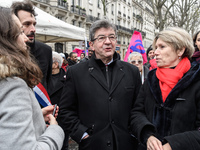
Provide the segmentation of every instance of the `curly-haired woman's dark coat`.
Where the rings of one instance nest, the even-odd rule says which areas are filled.
[[[173,150],[200,150],[200,134],[199,130],[200,124],[200,65],[195,65],[188,71],[172,90],[166,99],[164,103],[163,102],[159,85],[159,81],[156,75],[156,69],[149,72],[148,77],[144,84],[141,88],[138,97],[136,101],[135,106],[132,111],[131,120],[131,124],[133,132],[141,143],[142,143],[139,148],[141,150],[145,149],[147,139],[150,135],[154,135],[164,143],[162,144],[169,143]]]

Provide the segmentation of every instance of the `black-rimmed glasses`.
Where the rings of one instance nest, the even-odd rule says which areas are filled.
[[[99,35],[98,37],[92,40],[93,41],[97,40],[99,42],[105,42],[108,37],[110,41],[116,41],[116,36],[114,35],[105,36],[103,35]]]

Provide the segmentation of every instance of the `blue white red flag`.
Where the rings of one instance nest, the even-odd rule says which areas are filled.
[[[33,88],[33,89],[36,97],[39,103],[44,107],[52,105],[50,99],[46,90],[42,84],[40,83]]]
[[[143,58],[143,63],[144,65],[147,61],[147,58],[145,50],[142,43],[142,37],[140,32],[136,31],[134,31],[134,32],[131,39],[130,43],[125,56],[124,61],[126,61],[127,63],[128,57],[132,52],[137,52],[141,53],[141,54]]]

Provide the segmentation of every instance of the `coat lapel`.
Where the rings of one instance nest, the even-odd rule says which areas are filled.
[[[111,87],[110,94],[114,91],[121,81],[125,74],[123,70],[123,66],[121,65],[120,61],[116,61],[115,63],[116,63],[113,69],[112,83]]]
[[[88,70],[91,76],[93,76],[96,81],[106,90],[109,92],[108,86],[105,78],[102,72],[99,67],[94,60],[90,60],[94,62],[90,63],[89,62],[89,66]]]

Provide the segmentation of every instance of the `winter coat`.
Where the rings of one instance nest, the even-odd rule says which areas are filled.
[[[158,78],[156,76],[156,69],[149,72],[148,77],[141,88],[133,110],[131,116],[131,127],[133,130],[133,132],[141,143],[139,150],[144,150],[146,149],[142,144],[146,144],[147,139],[150,135],[154,135],[164,143],[162,144],[169,143],[173,150],[200,150],[200,134],[199,130],[200,124],[200,69],[199,65],[195,65],[188,71],[176,85],[169,94],[164,103],[163,102]]]
[[[130,112],[132,108],[139,90],[141,83],[139,71],[136,66],[129,64],[129,63],[118,60],[117,54],[115,52],[113,61],[108,67],[108,71],[112,69],[111,85],[109,89],[105,76],[101,69],[105,70],[105,66],[101,60],[96,59],[93,54],[91,59],[87,61],[73,66],[69,68],[67,72],[67,76],[64,89],[63,90],[63,95],[60,102],[60,107],[59,118],[60,116],[64,126],[63,129],[70,132],[70,136],[79,144],[79,149],[82,150],[136,150],[135,139],[130,133]],[[90,136],[86,139],[82,140],[82,136],[86,131]]]

